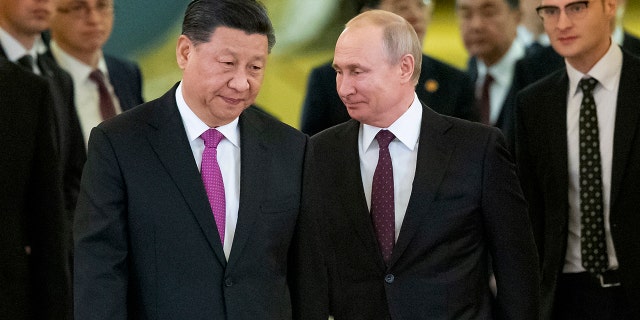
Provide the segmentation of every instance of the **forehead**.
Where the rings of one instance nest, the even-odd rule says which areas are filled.
[[[225,49],[238,54],[243,54],[257,56],[262,56],[266,57],[268,54],[268,39],[266,35],[260,34],[248,34],[243,30],[220,26],[213,31],[208,42],[204,44],[210,48],[214,48],[217,50]]]

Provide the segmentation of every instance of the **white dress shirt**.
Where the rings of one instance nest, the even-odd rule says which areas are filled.
[[[613,42],[608,51],[587,74],[583,74],[575,69],[568,63],[566,63],[569,80],[569,87],[567,109],[567,128],[569,196],[569,216],[567,248],[563,272],[573,273],[587,271],[582,267],[581,252],[580,231],[581,221],[579,183],[579,112],[583,94],[578,85],[582,78],[592,77],[599,82],[593,92],[597,110],[601,161],[602,166],[603,208],[605,233],[610,269],[617,269],[618,265],[613,242],[611,237],[609,217],[610,213],[610,199],[614,133],[617,99],[623,57],[619,46]]]
[[[94,69],[90,66],[73,57],[60,48],[53,39],[50,44],[51,51],[55,59],[61,68],[71,75],[74,86],[74,100],[86,147],[88,144],[89,135],[92,128],[103,122],[100,110],[100,98],[97,84],[88,77]],[[109,75],[106,63],[102,54],[98,63],[98,68],[104,75],[105,84],[109,92],[117,114],[121,113],[121,109],[119,101],[109,80]]]
[[[389,143],[389,150],[392,161],[394,185],[395,234],[395,239],[397,240],[409,202],[416,168],[418,147],[422,116],[422,106],[414,92],[414,100],[405,113],[387,128],[379,128],[361,123],[359,132],[358,141],[361,175],[366,199],[369,211],[371,207],[371,199],[372,183],[379,156],[379,147],[375,136],[382,129],[387,129],[397,137]]]
[[[240,133],[238,125],[238,118],[237,118],[229,124],[215,128],[224,135],[225,139],[221,140],[217,148],[217,159],[223,178],[225,193],[226,214],[225,223],[224,253],[228,261],[234,237],[238,218],[240,187]],[[204,150],[204,142],[200,137],[206,130],[210,129],[191,109],[186,103],[182,94],[182,84],[180,83],[176,91],[176,101],[197,167],[201,169],[202,154]]]
[[[478,78],[476,82],[476,97],[480,98],[482,91],[482,87],[487,73],[490,73],[494,79],[489,91],[490,97],[490,124],[495,125],[499,117],[506,98],[512,86],[515,70],[515,63],[525,55],[525,47],[518,39],[514,39],[510,48],[507,52],[498,62],[488,68],[479,58],[477,62],[478,72]]]

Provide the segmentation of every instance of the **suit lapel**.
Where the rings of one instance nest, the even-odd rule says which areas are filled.
[[[386,269],[382,255],[378,245],[366,199],[362,182],[358,149],[358,139],[360,123],[354,120],[349,120],[343,130],[336,132],[334,153],[340,158],[344,157],[344,163],[336,168],[334,175],[340,182],[340,190],[343,195],[341,203],[344,212],[348,214],[347,220],[351,225],[364,247],[365,251],[378,266],[382,271]]]
[[[390,266],[392,266],[404,252],[420,226],[426,214],[430,214],[428,210],[444,178],[447,167],[442,164],[448,163],[455,146],[445,139],[446,132],[451,127],[450,123],[430,109],[423,107],[423,115],[419,141],[416,170],[409,202],[403,223],[391,259]]]
[[[243,249],[252,233],[261,211],[262,198],[263,188],[270,184],[266,180],[268,176],[266,165],[268,163],[270,151],[264,140],[263,136],[264,124],[250,114],[245,111],[240,117],[239,121],[241,145],[241,159],[240,194],[239,202],[238,219],[229,260],[229,265],[231,266],[238,261]]]
[[[553,90],[545,99],[540,101],[541,109],[540,113],[542,114],[544,119],[540,125],[546,128],[542,134],[546,134],[547,137],[545,141],[549,144],[549,152],[552,159],[552,167],[559,186],[567,192],[568,188],[568,157],[567,134],[567,106],[568,76],[564,70],[558,78]],[[568,195],[562,198],[565,199],[564,205],[568,208]]]
[[[175,101],[175,94],[176,86],[162,97],[155,108],[152,108],[154,112],[148,121],[153,130],[147,135],[151,145],[158,157],[176,185],[193,213],[211,247],[222,265],[226,265],[226,261],[213,216],[199,172],[193,158],[193,154],[186,136],[186,132]]]
[[[632,147],[635,141],[634,136],[639,125],[640,117],[640,101],[637,97],[637,84],[640,83],[640,65],[636,59],[625,53],[623,57],[623,64],[617,100],[613,153],[611,192],[611,208],[615,204],[625,172]]]

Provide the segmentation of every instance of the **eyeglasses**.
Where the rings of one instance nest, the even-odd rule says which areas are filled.
[[[588,4],[589,6],[590,1],[576,1],[568,4],[564,6],[564,11],[566,15],[570,20],[574,20],[583,18],[587,12]],[[557,23],[559,19],[562,9],[556,6],[540,6],[536,8],[536,10],[539,16],[540,16],[544,23]]]
[[[73,3],[66,7],[57,8],[57,11],[64,14],[69,14],[77,18],[84,18],[89,16],[93,11],[97,12],[101,16],[105,16],[113,13],[113,1],[98,1],[95,6],[91,6],[88,2],[84,1],[74,1]]]

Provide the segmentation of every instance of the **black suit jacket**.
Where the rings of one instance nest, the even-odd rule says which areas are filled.
[[[515,99],[517,91],[515,84],[515,73],[512,81],[511,86],[504,100],[500,114],[494,126],[501,130],[506,139],[509,151],[513,153],[515,149],[514,139],[515,141]],[[477,57],[471,57],[468,62],[468,72],[471,79],[474,84],[477,82],[478,76]]]
[[[287,255],[299,210],[304,152],[308,138],[298,131],[254,109],[246,109],[239,118],[241,149],[240,206],[233,244],[228,263],[225,257],[199,171],[195,162],[176,103],[175,87],[163,96],[104,122],[92,131],[76,215],[75,234],[75,315],[77,319],[286,319],[292,317],[288,281]]]
[[[383,261],[373,229],[361,179],[358,146],[359,122],[352,120],[311,137],[305,169],[300,229],[296,236],[296,272],[295,312],[298,319],[326,319],[329,313],[337,319],[490,319],[493,312],[501,319],[537,319],[538,304],[537,295],[538,282],[537,257],[524,201],[512,161],[499,130],[479,124],[440,115],[424,106],[418,147],[417,164],[408,208],[388,268]],[[492,259],[498,287],[497,309],[493,309],[489,283],[489,255]]]
[[[530,205],[530,212],[542,268],[541,300],[543,319],[549,319],[552,315],[558,276],[564,264],[567,241],[568,209],[567,128],[566,120],[568,80],[566,69],[562,69],[525,89],[518,96],[518,119],[517,152],[520,177],[524,193]],[[622,287],[629,301],[640,301],[640,216],[636,205],[640,197],[640,112],[640,99],[637,94],[640,83],[640,60],[625,52],[619,86],[613,147],[612,183],[610,199],[610,221],[613,240],[620,266],[619,270],[622,276]],[[640,316],[640,308],[632,302],[636,318]]]
[[[69,74],[60,68],[52,57],[48,54],[39,54],[37,60],[38,67],[41,71],[41,76],[48,80],[50,86],[51,98],[53,102],[53,111],[52,116],[54,120],[55,130],[55,138],[60,157],[60,161],[64,190],[65,207],[70,217],[74,210],[80,183],[80,179],[82,172],[82,166],[86,158],[85,151],[84,142],[76,138],[78,134],[77,116],[75,114],[75,108],[73,86],[73,82]],[[0,58],[7,58],[4,50],[0,45]]]
[[[418,83],[416,87],[416,92],[420,100],[439,113],[473,121],[478,121],[478,114],[474,107],[474,91],[472,82],[464,72],[428,56],[423,54],[422,66]],[[312,135],[337,124],[347,121],[350,117],[336,90],[336,74],[331,62],[329,62],[312,70],[309,77],[307,90],[302,109],[301,122],[300,127],[302,132]]]
[[[70,307],[70,276],[68,272],[64,241],[66,230],[63,209],[62,189],[57,148],[54,143],[51,100],[47,81],[28,72],[0,57],[0,164],[0,256],[2,260],[0,267],[0,319],[68,319]]]

